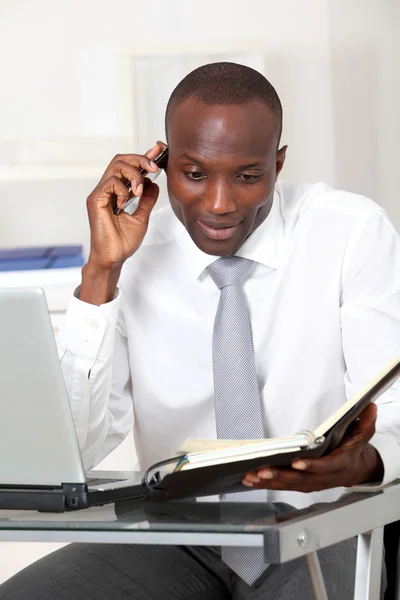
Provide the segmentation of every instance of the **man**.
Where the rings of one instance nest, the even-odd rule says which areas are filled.
[[[159,142],[144,155],[115,156],[87,202],[91,233],[90,257],[82,272],[82,283],[71,303],[59,344],[64,374],[86,467],[95,465],[124,439],[134,423],[135,441],[141,469],[174,453],[186,437],[255,437],[283,435],[318,425],[400,352],[400,240],[384,211],[371,200],[324,186],[276,182],[285,162],[286,146],[280,146],[282,107],[273,86],[257,71],[231,63],[216,63],[194,70],[176,87],[167,106],[166,129],[169,152],[167,174],[170,205],[151,215],[159,190],[139,173],[141,167],[152,173],[158,171],[152,160],[165,145]],[[306,564],[303,560],[266,568],[258,551],[205,548],[73,545],[36,564],[6,584],[1,591],[3,600],[26,597],[21,590],[30,589],[29,598],[173,599],[310,599],[313,595]],[[400,387],[394,386],[364,412],[354,430],[334,452],[321,459],[296,461],[291,468],[262,469],[257,473],[243,473],[243,482],[256,499],[283,500],[300,505],[311,501],[296,493],[329,490],[313,499],[334,499],[348,486],[368,482],[389,482],[400,475]],[[329,597],[345,599],[352,598],[355,560],[355,540],[320,553]],[[126,181],[140,200],[135,214],[113,214],[113,202],[122,207],[128,196]]]

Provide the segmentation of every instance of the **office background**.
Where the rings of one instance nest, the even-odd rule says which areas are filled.
[[[253,0],[204,0],[200,3],[183,0],[154,0],[149,4],[134,0],[12,0],[0,0],[0,248],[28,245],[82,244],[86,254],[88,246],[85,199],[116,152],[143,152],[158,138],[164,139],[163,109],[173,87],[185,73],[200,64],[216,60],[236,60],[262,70],[279,92],[284,108],[283,143],[289,144],[288,159],[282,176],[287,179],[318,181],[370,196],[384,206],[399,229],[400,225],[400,204],[398,200],[398,142],[400,138],[400,4],[398,0]],[[51,547],[0,545],[0,582]],[[128,469],[134,461],[131,439],[106,464]],[[63,281],[61,272],[57,281],[60,306],[66,306],[73,280]]]

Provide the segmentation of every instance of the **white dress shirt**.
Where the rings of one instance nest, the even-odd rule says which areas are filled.
[[[257,370],[267,436],[289,435],[301,429],[311,429],[321,423],[393,358],[400,355],[400,238],[382,208],[365,197],[333,189],[321,183],[313,185],[278,182],[270,215],[236,253],[255,262],[244,284],[251,317]],[[216,258],[199,251],[168,205],[152,215],[148,232],[140,249],[124,265],[119,284],[119,292],[113,301],[97,307],[72,298],[59,339],[61,363],[86,468],[96,465],[124,439],[133,426],[135,443],[141,469],[174,454],[186,437],[216,438],[213,392],[212,355],[212,331],[220,293],[205,269]],[[400,385],[396,384],[378,400],[377,430],[371,442],[380,453],[385,467],[384,483],[400,477]],[[322,494],[325,500],[338,496],[339,490]],[[277,493],[275,498],[284,499],[286,494]]]

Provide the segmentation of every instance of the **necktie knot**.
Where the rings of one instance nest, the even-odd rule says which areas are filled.
[[[227,286],[241,284],[252,265],[254,261],[236,256],[230,256],[226,257],[221,257],[206,268],[217,287],[221,289]]]

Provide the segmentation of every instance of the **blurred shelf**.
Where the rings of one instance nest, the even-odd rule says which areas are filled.
[[[28,287],[34,285],[42,285],[47,286],[73,283],[80,280],[81,274],[81,267],[72,267],[70,268],[50,269],[28,270],[0,272],[0,287],[19,287],[17,286]]]
[[[50,313],[61,313],[66,311],[74,291],[81,281],[81,267],[70,268],[50,269],[23,271],[0,272],[0,287],[37,287],[42,288],[45,292]]]
[[[56,165],[52,164],[44,165],[23,165],[16,166],[0,165],[0,183],[24,181],[38,182],[46,180],[78,180],[93,179],[97,181],[101,176],[105,168],[104,164],[84,165]]]
[[[38,137],[30,138],[0,139],[0,182],[59,180],[66,180],[99,179],[103,173],[107,165],[115,154],[131,152],[132,140],[125,136],[56,136],[49,138],[42,138]]]

